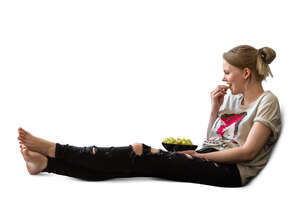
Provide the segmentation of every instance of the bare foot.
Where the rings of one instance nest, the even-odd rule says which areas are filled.
[[[21,152],[26,163],[27,169],[30,174],[33,175],[37,174],[44,170],[46,168],[48,161],[48,160],[46,157],[39,153],[28,150],[29,149],[25,146],[21,144],[20,146],[21,150]]]
[[[56,144],[54,143],[38,137],[33,136],[32,134],[25,130],[21,128],[19,128],[18,131],[19,134],[18,139],[20,140],[20,144],[21,144],[25,145],[28,149],[28,150],[40,153],[46,156],[48,156],[54,158],[55,156],[55,150]]]

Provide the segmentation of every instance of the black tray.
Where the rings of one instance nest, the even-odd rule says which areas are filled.
[[[190,150],[194,150],[199,146],[197,145],[188,145],[174,144],[162,143],[163,147],[168,151],[179,151]]]

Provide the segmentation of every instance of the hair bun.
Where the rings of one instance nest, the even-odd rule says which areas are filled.
[[[270,64],[275,58],[276,57],[276,53],[272,48],[266,47],[262,47],[264,48],[259,49],[259,53],[262,59],[266,64]]]

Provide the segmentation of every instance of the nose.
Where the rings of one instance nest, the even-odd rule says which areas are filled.
[[[224,75],[222,81],[225,82],[227,81],[225,77]]]

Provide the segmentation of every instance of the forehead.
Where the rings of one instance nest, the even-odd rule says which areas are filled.
[[[230,66],[230,65],[224,58],[223,61],[223,69],[225,70],[229,70]]]

